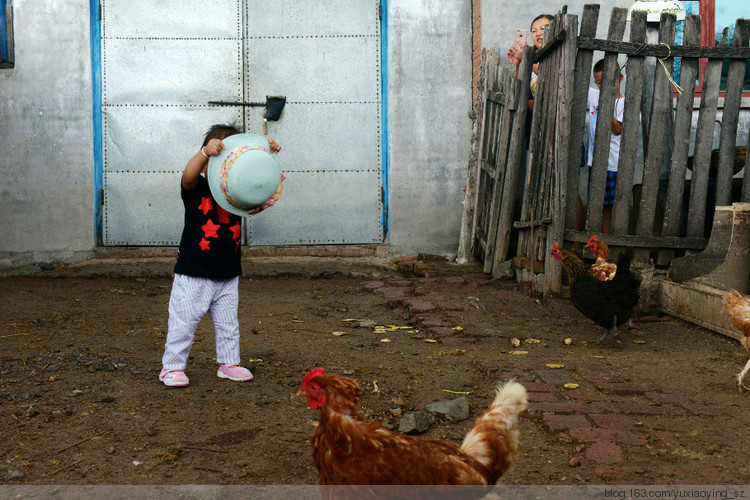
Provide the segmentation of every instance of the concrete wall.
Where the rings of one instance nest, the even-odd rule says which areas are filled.
[[[93,202],[93,158],[89,2],[85,0],[57,1],[15,0],[16,69],[0,70],[0,84],[4,98],[0,104],[0,170],[3,180],[0,189],[4,209],[0,212],[0,264],[44,262],[85,258],[95,249]],[[389,0],[388,5],[388,111],[390,146],[390,242],[393,253],[424,252],[454,254],[458,243],[464,186],[470,145],[471,124],[468,116],[471,106],[471,0]]]
[[[388,15],[388,80],[390,160],[390,240],[394,253],[426,252],[444,254],[455,254],[458,245],[471,137],[471,122],[469,118],[471,107],[471,0],[389,0]]]
[[[48,1],[14,0],[15,69],[0,69],[0,194],[0,262],[38,262],[84,258],[94,248],[93,183],[92,111],[88,0]]]

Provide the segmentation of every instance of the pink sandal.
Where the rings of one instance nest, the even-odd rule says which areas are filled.
[[[238,365],[222,364],[218,367],[217,375],[218,377],[241,382],[253,380],[253,374],[247,369]]]
[[[184,371],[180,370],[171,370],[166,368],[161,370],[159,377],[159,380],[163,382],[165,386],[172,387],[185,387],[189,385],[189,380]]]

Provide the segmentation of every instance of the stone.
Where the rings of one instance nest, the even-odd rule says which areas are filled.
[[[422,433],[426,431],[434,424],[436,419],[432,414],[425,412],[414,412],[406,415],[401,418],[399,424],[399,432],[406,434],[411,434]]]
[[[510,280],[515,279],[515,269],[512,258],[501,263],[497,266],[493,266],[492,272],[492,276],[494,279],[505,280]]]
[[[20,479],[24,477],[23,473],[17,470],[12,470],[2,478],[7,481],[16,479]]]
[[[468,400],[463,396],[452,400],[448,400],[427,404],[426,407],[427,411],[444,416],[454,421],[460,421],[469,418],[469,411]]]

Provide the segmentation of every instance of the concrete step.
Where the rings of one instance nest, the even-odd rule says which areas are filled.
[[[723,305],[724,296],[729,292],[691,281],[680,284],[666,279],[661,281],[660,286],[661,310],[670,315],[738,340],[740,339],[739,331],[731,324],[725,311]]]

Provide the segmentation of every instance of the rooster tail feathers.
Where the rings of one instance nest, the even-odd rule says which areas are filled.
[[[484,465],[491,468],[498,468],[499,474],[509,471],[518,454],[517,447],[518,432],[517,427],[518,416],[528,405],[527,393],[525,387],[513,379],[505,383],[500,383],[497,388],[496,395],[490,407],[476,420],[474,425],[465,437],[461,445],[460,449]]]

